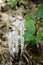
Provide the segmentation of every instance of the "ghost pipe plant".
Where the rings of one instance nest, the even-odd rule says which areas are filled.
[[[24,24],[25,20],[21,17],[23,16],[17,15],[16,16],[10,17],[9,20],[11,24],[12,28],[13,31],[8,32],[8,37],[7,35],[8,40],[8,44],[9,50],[11,55],[14,56],[15,51],[17,54],[19,50],[18,46],[19,47],[20,44],[21,48],[21,54],[22,56],[24,45]]]

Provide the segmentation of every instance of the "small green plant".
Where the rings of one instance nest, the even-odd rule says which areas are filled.
[[[35,19],[34,21],[35,17],[34,19],[34,14],[28,14],[24,17],[26,21],[25,24],[26,29],[24,37],[25,38],[25,42],[27,42],[28,40],[28,42],[32,40],[34,40],[35,37],[34,36],[36,30],[35,27]]]
[[[35,18],[34,14],[28,14],[23,17],[25,18],[26,22],[25,22],[26,31],[25,32],[24,38],[25,38],[25,43],[27,44],[28,43],[31,41],[34,42],[32,45],[34,45],[34,43],[38,43],[43,40],[43,29],[40,30],[39,31],[37,30],[37,26],[36,25],[38,25],[39,28],[40,28],[40,25],[39,24],[41,22],[39,21],[39,23],[38,22]],[[38,17],[37,18],[38,20],[40,20],[40,18],[42,18],[43,17],[42,15],[43,15],[43,14],[41,15],[41,14],[39,15],[40,12],[42,12],[43,9],[42,10],[40,10],[40,12],[38,12],[38,14],[37,15]],[[39,9],[42,9],[38,7],[38,11],[39,11]],[[37,33],[37,35],[34,34]],[[37,24],[36,24],[37,23]],[[37,31],[37,32],[36,31]]]

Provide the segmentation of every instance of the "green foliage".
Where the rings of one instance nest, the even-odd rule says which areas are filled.
[[[27,20],[34,20],[35,18],[34,14],[32,13],[30,14],[28,14],[23,17]]]
[[[43,22],[43,17],[41,20],[42,24]]]
[[[43,4],[41,4],[38,8],[38,13],[37,11],[38,15],[38,19],[42,18],[43,16]]]
[[[25,41],[29,41],[34,40],[35,27],[34,23],[35,25],[34,15],[32,14],[28,14],[25,16],[24,17],[26,21],[25,24],[26,29],[24,37],[25,39]]]
[[[39,42],[43,40],[43,31],[42,29],[39,33],[38,31],[38,34],[36,38],[36,41]]]
[[[11,0],[7,3],[12,7],[13,7],[17,5],[17,3],[21,0]]]
[[[34,39],[34,38],[33,34],[32,34],[27,31],[26,31],[24,36],[25,40],[26,41],[30,41]]]
[[[42,29],[39,33],[40,37],[43,37],[43,31]]]
[[[41,6],[38,6],[37,14],[37,18],[42,20],[41,21],[40,23],[39,21],[39,27],[42,27],[43,29],[43,4],[39,5]],[[36,36],[36,41],[39,42],[42,40],[43,40],[43,30],[40,30],[38,33],[37,38]],[[41,22],[42,22],[42,23],[41,24]]]
[[[32,20],[27,21],[25,22],[25,26],[28,32],[32,34],[36,33],[35,32],[35,30],[34,21]]]
[[[26,21],[25,24],[26,30],[24,35],[25,41],[26,42],[28,42],[24,44],[26,44],[31,41],[32,41],[33,45],[32,43],[33,46],[36,41],[37,43],[41,41],[42,39],[43,41],[43,30],[40,30],[37,35],[35,35],[36,31],[35,33],[37,27],[35,25],[36,23],[34,14],[28,14],[25,16],[24,17]],[[37,25],[38,25],[38,24],[37,23]],[[33,44],[33,42],[34,42],[34,43]]]

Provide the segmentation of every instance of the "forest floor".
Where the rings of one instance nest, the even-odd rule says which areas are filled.
[[[8,44],[5,37],[2,36],[6,36],[5,35],[7,32],[7,28],[6,24],[9,24],[9,18],[10,16],[16,14],[14,13],[18,14],[22,14],[23,16],[29,12],[30,13],[34,13],[36,16],[37,6],[36,8],[37,5],[32,2],[23,2],[25,1],[21,2],[25,5],[20,5],[20,6],[12,9],[12,8],[7,7],[3,7],[1,11],[0,9],[0,65],[43,65],[43,51],[39,49],[35,48],[34,50],[34,48],[30,48],[29,45],[27,45],[24,47],[24,51],[22,57],[21,58],[17,56],[14,56],[17,58],[13,58],[10,54],[8,50]],[[28,7],[25,9],[24,6]],[[1,4],[0,6],[1,8]]]

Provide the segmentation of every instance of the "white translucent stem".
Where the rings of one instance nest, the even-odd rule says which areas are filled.
[[[15,31],[15,40],[16,48],[15,46],[16,49],[17,54],[18,52],[18,31]]]
[[[10,54],[13,54],[12,49],[12,34],[13,33],[9,32],[8,39],[8,43]]]
[[[24,45],[24,36],[23,38],[24,32],[24,24],[25,23],[21,22],[20,28],[20,32],[21,40],[20,38],[21,42],[21,54],[22,56]]]
[[[18,31],[14,29],[16,28],[14,26],[13,28],[15,35],[14,34],[15,43],[15,49],[16,51],[14,52],[18,53]],[[14,41],[14,40],[13,39],[13,41]]]
[[[15,39],[14,41],[15,37],[15,32],[13,30],[12,35],[12,44],[13,54],[15,51],[15,46],[14,48],[15,44]]]

